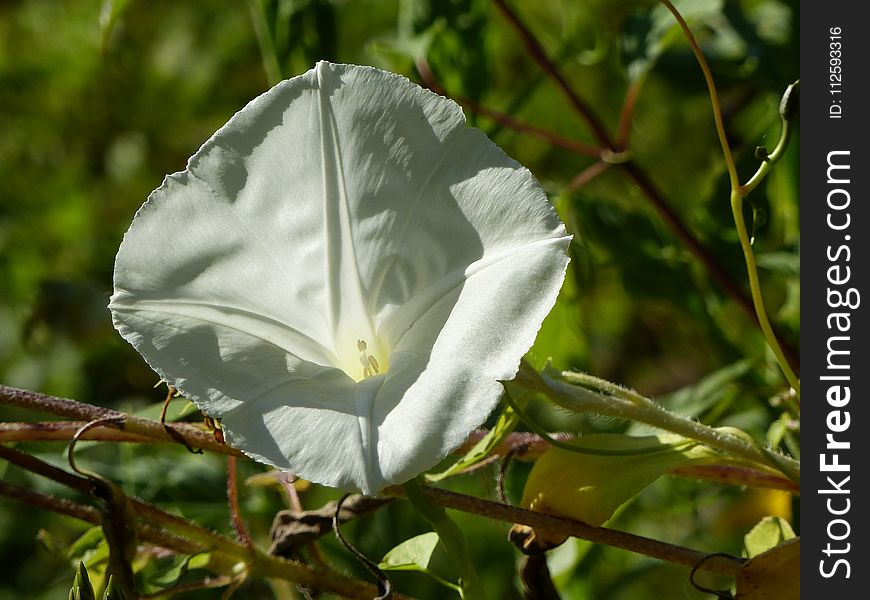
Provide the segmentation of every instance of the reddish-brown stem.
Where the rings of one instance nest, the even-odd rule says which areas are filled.
[[[201,528],[181,518],[166,512],[155,506],[134,498],[129,498],[130,502],[136,514],[143,519],[158,523],[179,533],[190,537],[208,545],[212,545],[226,549],[234,543],[230,540],[221,535]],[[54,466],[40,459],[15,449],[0,445],[0,458],[29,471],[44,477],[87,495],[92,493],[93,487],[90,480]]]
[[[86,495],[90,495],[94,489],[89,480],[61,469],[26,453],[20,451],[16,449],[0,445],[0,458],[31,472],[52,480]]]
[[[731,277],[690,231],[667,203],[661,193],[645,172],[636,163],[627,162],[620,165],[634,181],[671,231],[703,265],[711,277],[724,292],[733,299],[752,322],[759,324],[751,298]],[[780,333],[774,328],[776,336],[780,341],[785,355],[795,371],[799,371],[799,360],[797,351],[791,346],[782,342]]]
[[[440,85],[437,79],[431,69],[425,56],[420,54],[415,61],[415,66],[425,87],[437,94],[447,97],[447,93],[445,91]]]
[[[455,99],[458,103],[467,108],[472,112],[487,117],[500,124],[516,131],[534,136],[547,142],[554,146],[579,154],[597,158],[601,155],[601,149],[578,141],[567,138],[549,130],[518,120],[511,116],[483,105],[469,98],[461,97]],[[425,87],[441,95],[446,95],[430,68],[425,56],[419,56],[416,60],[415,64],[421,80]]]
[[[161,600],[168,597],[172,597],[189,591],[193,591],[225,587],[231,584],[233,580],[230,576],[219,576],[204,580],[200,582],[178,585],[167,588],[154,593],[140,596],[140,600]]]
[[[131,499],[131,505],[137,517],[150,521],[185,536],[176,535],[147,523],[137,521],[133,524],[138,538],[176,551],[190,554],[210,550],[220,553],[228,558],[224,562],[228,569],[220,574],[235,573],[234,569],[238,561],[253,551],[256,555],[253,574],[288,579],[316,589],[331,591],[347,597],[364,599],[373,597],[375,589],[369,584],[347,578],[325,569],[315,570],[300,564],[264,554],[251,547],[247,548],[229,539],[140,501]],[[39,508],[62,513],[95,524],[101,524],[101,515],[98,510],[67,500],[33,492],[27,489],[0,481],[0,496],[5,496]],[[8,460],[45,476],[75,488],[89,484],[88,480],[65,472],[30,456],[35,463],[24,461],[14,454],[6,454]]]
[[[794,494],[800,494],[800,487],[791,480],[758,470],[730,465],[699,465],[679,468],[672,470],[670,474],[686,478],[699,479],[706,481],[716,482],[727,485],[735,485],[782,490]]]
[[[85,421],[51,421],[47,422],[0,422],[0,443],[26,441],[69,441],[75,432],[88,422]],[[164,440],[156,440],[150,437],[121,431],[113,427],[104,427],[100,426],[89,430],[78,439],[82,440],[116,442],[145,443],[160,443]]]
[[[516,131],[531,135],[545,141],[554,146],[582,155],[597,158],[601,156],[601,149],[559,135],[551,131],[516,119],[508,115],[482,105],[472,99],[461,97],[456,100],[474,113],[482,115]]]
[[[740,470],[734,467],[711,468],[699,467],[687,470],[681,469],[673,471],[673,475],[702,479],[732,485],[745,485],[785,490],[797,494],[800,489],[790,480],[755,471]],[[0,443],[8,441],[39,441],[68,440],[85,422],[51,422],[37,425],[51,426],[31,428],[31,423],[0,423]],[[534,460],[549,448],[549,443],[535,434],[519,432],[513,432],[492,452],[491,460],[495,460],[511,452],[515,453],[516,458],[523,460]],[[79,439],[121,442],[135,442],[166,443],[166,441],[140,436],[129,435],[109,427],[103,428],[95,427]],[[55,477],[33,466],[37,463],[47,465],[27,454],[0,445],[0,458],[19,465],[31,471],[54,479],[76,489],[75,485]],[[488,433],[485,429],[472,432],[465,443],[455,450],[455,454],[463,455]],[[282,480],[291,502],[292,507],[301,512],[302,508],[291,481]],[[48,465],[57,474],[64,474],[73,479],[80,479],[74,475]],[[573,435],[565,433],[552,433],[556,439],[571,439]],[[84,486],[79,491],[88,493],[89,488]],[[484,466],[488,458],[474,467]],[[13,456],[22,457],[16,460]]]
[[[754,323],[758,323],[754,307],[750,298],[688,229],[666,202],[647,175],[632,160],[619,164],[641,190],[665,223],[672,232],[706,268],[717,285],[741,307]],[[551,79],[567,98],[575,111],[587,124],[600,145],[614,152],[622,149],[613,143],[597,115],[571,87],[528,27],[507,4],[504,0],[492,0],[520,37],[528,53],[546,75]],[[799,364],[798,355],[794,349],[780,342],[787,360],[796,372]],[[775,332],[775,337],[781,339],[780,335]]]
[[[542,513],[428,486],[422,486],[424,493],[435,503],[446,508],[451,508],[506,522],[523,524],[540,530],[567,535],[615,547],[684,566],[693,567],[701,562],[709,554],[636,535],[607,528],[591,526],[576,520]],[[720,557],[705,560],[698,569],[730,576],[736,576],[742,564],[739,559],[729,559]],[[388,488],[387,492],[396,495],[403,495],[402,488]]]
[[[227,456],[227,493],[229,509],[233,528],[235,532],[237,540],[243,545],[250,548],[252,544],[251,540],[244,523],[241,513],[238,495],[237,468],[237,459],[233,456]]]
[[[537,39],[507,4],[504,0],[493,0],[496,6],[516,31],[528,53],[544,72],[549,77],[553,80],[566,97],[576,112],[584,119],[599,145],[616,153],[617,149],[613,144],[607,132],[597,115],[573,89],[549,58],[546,52]]]
[[[203,449],[223,454],[243,456],[241,452],[216,440],[213,434],[196,425],[181,423],[164,425],[156,421],[133,416],[117,411],[89,404],[6,386],[0,384],[0,403],[27,409],[90,422],[99,419],[120,419],[120,429],[129,434],[145,436],[160,441],[178,443],[180,438],[190,447]],[[171,429],[176,435],[171,435],[166,429]],[[81,439],[88,439],[87,434]]]
[[[628,162],[620,165],[635,182],[669,229],[678,239],[702,264],[716,283],[729,295],[752,320],[757,322],[751,299],[734,281],[708,252],[668,204],[659,190],[644,171],[636,163]]]
[[[570,192],[573,192],[581,188],[587,184],[610,167],[612,165],[604,161],[601,161],[594,163],[582,171],[570,181],[566,189]]]
[[[641,87],[640,81],[634,81],[627,89],[620,114],[616,139],[616,145],[619,150],[624,150],[628,147],[632,123],[633,123],[634,112]]]
[[[639,553],[663,560],[689,566],[697,564],[705,555],[697,551],[610,529],[590,526],[578,521],[522,509],[482,499],[428,487],[423,487],[431,499],[440,505],[512,523],[520,523],[536,528],[570,535]],[[192,547],[198,543],[239,558],[240,546],[230,540],[206,530],[141,501],[131,500],[132,507],[137,516],[190,537],[190,541],[137,522],[137,534],[145,528],[148,536],[140,534],[140,538],[177,549],[179,540],[186,545],[185,552],[193,552]],[[99,523],[100,516],[97,510],[65,500],[34,493],[0,481],[0,494],[11,497],[35,506],[64,513],[94,523]],[[90,482],[14,450],[5,448],[4,459],[74,488],[84,491]],[[702,569],[734,576],[739,566],[739,562],[722,560],[705,561]],[[257,553],[259,569],[265,574],[281,571],[280,565],[273,564]],[[154,538],[159,533],[171,542],[167,544]],[[390,488],[389,493],[402,495],[402,488]],[[300,571],[296,576],[308,579],[308,573]]]
[[[80,504],[69,500],[35,492],[29,489],[0,480],[0,495],[19,501],[33,507],[53,511],[79,519],[92,524],[99,524],[101,520],[100,512],[95,508]]]
[[[336,573],[324,570],[315,570],[300,564],[267,555],[262,555],[258,564],[262,575],[295,581],[311,588],[334,592],[343,597],[364,599],[372,598],[376,591],[374,587],[367,583],[342,576]],[[0,480],[0,495],[19,501],[31,506],[67,515],[95,525],[101,523],[101,515],[97,509],[82,505],[68,500],[39,493]],[[135,523],[134,528],[138,539],[185,554],[199,553],[210,548],[208,544],[199,544],[143,523]],[[212,560],[209,565],[210,570],[217,567],[220,574],[233,574],[237,551],[228,556],[228,560]],[[398,600],[408,597],[403,595],[395,595]],[[222,552],[224,548],[217,548],[218,552]],[[235,544],[228,540],[229,544]]]
[[[16,388],[0,384],[0,403],[63,417],[78,419],[84,421],[92,421],[101,418],[123,416],[123,413],[110,409],[72,400]]]

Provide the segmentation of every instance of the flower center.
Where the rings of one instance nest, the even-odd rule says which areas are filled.
[[[356,373],[347,372],[357,381],[367,379],[375,375],[386,372],[387,366],[383,360],[379,361],[374,352],[370,349],[367,341],[363,339],[358,339],[356,343],[358,365],[361,367],[361,377],[357,374],[360,372],[355,369]]]

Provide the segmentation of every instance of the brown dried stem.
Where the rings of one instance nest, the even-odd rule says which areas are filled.
[[[423,492],[438,505],[506,522],[523,524],[538,530],[580,538],[596,543],[612,546],[675,564],[694,567],[707,557],[707,553],[604,527],[594,527],[573,519],[528,510],[488,500],[422,485]],[[735,577],[742,566],[741,559],[718,557],[703,561],[699,570]],[[386,489],[385,493],[397,496],[405,495],[402,488],[397,486]]]
[[[86,403],[6,386],[0,384],[0,403],[36,411],[89,422],[100,419],[118,419],[120,431],[129,435],[146,437],[156,441],[178,443],[181,439],[187,446],[229,455],[244,456],[240,451],[216,440],[212,433],[196,425],[183,423],[171,424],[162,424],[157,421],[129,415],[122,412]],[[99,430],[106,430],[105,426],[93,429],[94,434]],[[89,439],[90,431],[81,438]],[[170,434],[166,429],[171,429],[175,434]]]

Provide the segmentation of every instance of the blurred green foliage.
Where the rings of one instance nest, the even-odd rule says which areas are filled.
[[[173,2],[165,0],[12,0],[0,7],[0,382],[135,412],[161,400],[156,377],[113,330],[107,309],[114,253],[136,209],[167,173],[184,169],[186,159],[234,112],[278,80],[303,72],[319,59],[376,65],[420,81],[423,56],[442,90],[572,139],[595,143],[586,126],[533,61],[501,13],[488,0],[274,0]],[[575,237],[569,280],[531,355],[538,362],[579,369],[638,389],[710,424],[740,425],[761,440],[781,411],[768,401],[784,390],[783,381],[754,325],[667,226],[642,191],[615,165],[575,190],[570,182],[596,161],[467,110],[469,119],[539,177]],[[745,290],[745,271],[728,203],[728,182],[701,73],[671,15],[653,1],[540,0],[512,5],[575,89],[615,133],[628,90],[638,91],[630,133],[631,155],[710,256]],[[779,97],[798,72],[797,0],[677,1],[700,41],[720,88],[726,125],[744,179],[755,171],[754,147],[777,141]],[[788,512],[781,499],[683,480],[661,480],[616,517],[615,526],[695,548],[738,553],[743,536],[759,518],[772,511]],[[229,534],[224,494],[224,461],[221,457],[190,455],[183,448],[81,445],[81,462],[122,485],[125,491]],[[797,346],[799,328],[797,138],[788,154],[750,201],[747,217],[753,229],[767,306],[787,345]],[[0,504],[0,598],[66,598],[80,556],[60,552],[89,526],[4,500]],[[702,598],[688,583],[687,570],[571,539],[551,557],[551,570],[566,599]],[[514,564],[520,556],[505,538],[508,525],[457,514],[491,598],[520,597]],[[396,544],[428,529],[408,505],[397,503],[345,528],[345,534],[376,561]],[[245,487],[242,510],[257,542],[266,544],[271,516],[285,504],[275,489]],[[626,425],[542,410],[537,417],[552,430],[624,430]],[[423,598],[441,598],[445,590],[419,573],[396,573],[395,585]],[[60,487],[2,463],[0,476],[40,491],[64,495]],[[493,493],[493,471],[484,469],[449,485],[490,498]],[[245,598],[295,598],[287,587],[254,581],[237,594]],[[330,537],[323,542],[326,555],[342,570],[368,576]],[[508,493],[517,502],[529,467],[520,463],[509,469]],[[26,450],[63,467],[61,444],[26,445]],[[315,507],[336,496],[332,491],[316,488],[302,495],[306,506]],[[3,421],[47,418],[3,408]],[[188,598],[218,598],[219,590],[188,594]],[[243,462],[243,474],[255,474],[261,467]],[[197,580],[193,567],[182,576]]]

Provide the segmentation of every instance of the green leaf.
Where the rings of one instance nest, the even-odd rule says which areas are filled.
[[[609,519],[617,509],[671,469],[692,464],[714,464],[723,460],[718,453],[702,445],[673,434],[641,437],[605,433],[586,435],[572,444],[610,453],[644,452],[640,454],[582,454],[554,447],[549,449],[537,460],[528,477],[521,506],[534,510],[580,520],[594,526],[599,526]]]
[[[101,526],[94,526],[87,530],[69,546],[66,552],[67,558],[72,561],[81,561],[87,551],[95,549],[100,542],[104,540],[103,532]]]
[[[102,597],[102,600],[126,600],[126,596],[121,587],[114,584],[114,579],[110,575],[106,588]]]
[[[800,273],[800,256],[791,252],[770,252],[755,255],[758,266],[771,271],[793,276],[799,277]]]
[[[752,558],[761,554],[781,544],[786,541],[795,537],[795,533],[788,521],[780,517],[770,516],[765,517],[757,524],[753,528],[744,538],[744,556]]]
[[[428,474],[424,476],[428,481],[436,482],[459,473],[479,462],[485,458],[513,431],[519,421],[519,417],[510,406],[506,406],[501,413],[495,425],[475,446],[446,470],[436,474]],[[524,391],[516,401],[525,403],[533,394]]]
[[[482,600],[486,598],[485,592],[474,568],[463,533],[456,524],[447,514],[443,507],[432,502],[426,495],[418,479],[412,479],[404,484],[405,493],[407,498],[418,512],[432,525],[449,557],[461,574],[461,586],[460,595],[464,598],[466,593],[471,600]]]
[[[408,570],[421,572],[427,574],[439,583],[454,590],[462,596],[463,594],[461,587],[439,576],[428,568],[429,563],[440,541],[437,532],[427,532],[404,541],[395,547],[386,554],[378,566],[383,570]]]
[[[95,600],[94,591],[86,568],[83,562],[80,562],[76,572],[72,588],[69,593],[69,600]]]
[[[415,570],[426,571],[432,556],[439,542],[438,534],[434,532],[427,532],[404,541],[392,549],[385,555],[378,567],[385,570]]]
[[[66,559],[66,551],[63,547],[62,543],[52,534],[48,531],[44,529],[40,529],[37,533],[37,539],[43,546],[48,553],[57,558],[62,559]]]
[[[550,362],[562,369],[578,364],[586,350],[587,342],[582,332],[577,305],[580,295],[574,274],[577,268],[576,259],[572,257],[572,261],[569,265],[567,275],[553,308],[542,324],[534,344],[525,357],[537,370],[541,370]],[[575,237],[573,244],[578,244]]]
[[[101,36],[101,45],[104,50],[107,47],[112,34],[120,18],[123,14],[130,4],[130,0],[105,0],[102,6],[99,20]]]
[[[793,538],[770,550],[753,558],[743,565],[736,579],[736,600],[800,600],[800,538]]]

